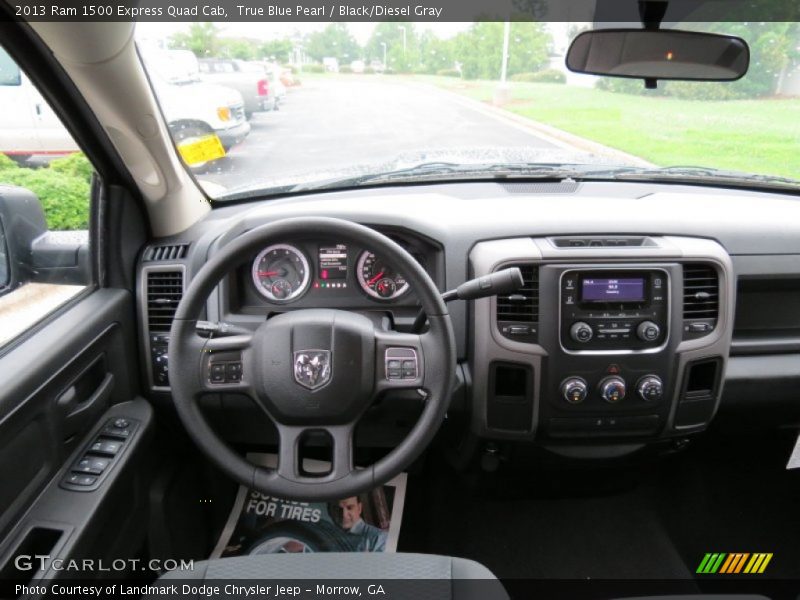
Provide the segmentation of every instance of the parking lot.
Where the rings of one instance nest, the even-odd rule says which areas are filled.
[[[434,88],[379,76],[361,77],[343,75],[311,79],[300,86],[288,90],[285,100],[278,111],[254,114],[251,121],[251,133],[243,143],[231,150],[227,158],[201,178],[227,187],[278,182],[301,182],[300,173],[315,179],[326,173],[393,159],[400,154],[423,160],[436,160],[437,152],[442,150],[479,147],[472,152],[480,153],[482,148],[498,147],[556,151],[553,142],[522,126],[498,117],[478,104]],[[418,151],[425,147],[432,155],[428,158]]]

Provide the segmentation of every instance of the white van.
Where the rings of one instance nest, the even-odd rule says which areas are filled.
[[[22,161],[33,155],[64,155],[77,151],[78,147],[59,119],[28,78],[19,68],[13,59],[0,46],[0,130],[4,131],[0,139],[0,152]]]

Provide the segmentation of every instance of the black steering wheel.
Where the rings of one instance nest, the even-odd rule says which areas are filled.
[[[384,235],[361,225],[338,218],[289,218],[252,229],[227,244],[197,271],[179,305],[170,331],[169,358],[172,394],[179,417],[198,446],[221,470],[239,482],[261,492],[290,499],[330,500],[362,493],[384,483],[405,469],[430,443],[445,415],[456,368],[456,350],[451,322],[440,293],[426,272],[408,252]],[[419,335],[379,329],[368,317],[347,311],[323,309],[305,309],[289,311],[266,320],[253,333],[213,338],[201,337],[196,330],[197,320],[207,299],[223,277],[266,245],[316,233],[369,249],[394,266],[410,282],[428,318],[429,330]],[[276,425],[280,438],[277,468],[270,469],[254,465],[230,449],[207,424],[197,400],[207,393],[241,392],[251,398]],[[377,396],[391,389],[421,389],[427,398],[421,416],[407,437],[381,460],[365,468],[356,469],[353,460],[353,434],[356,422]],[[320,477],[306,474],[299,463],[299,445],[311,432],[326,432],[332,444],[331,470]],[[232,377],[221,377],[227,366]]]

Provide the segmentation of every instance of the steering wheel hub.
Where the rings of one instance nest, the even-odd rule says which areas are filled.
[[[275,420],[293,424],[342,424],[356,419],[368,405],[374,392],[375,332],[372,322],[366,316],[339,310],[314,309],[296,311],[275,316],[259,327],[253,338],[252,371],[254,388],[265,409]]]

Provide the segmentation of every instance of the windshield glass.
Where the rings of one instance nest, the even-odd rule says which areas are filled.
[[[687,23],[682,29],[732,34],[743,38],[751,48],[749,73],[736,82],[659,81],[656,89],[648,89],[642,80],[575,74],[565,67],[565,55],[572,39],[595,24],[518,22],[442,23],[382,22],[378,23],[172,23],[138,23],[136,39],[179,153],[211,198],[220,199],[381,182],[509,176],[557,176],[559,170],[572,177],[729,181],[741,185],[800,185],[800,29],[797,23]]]

